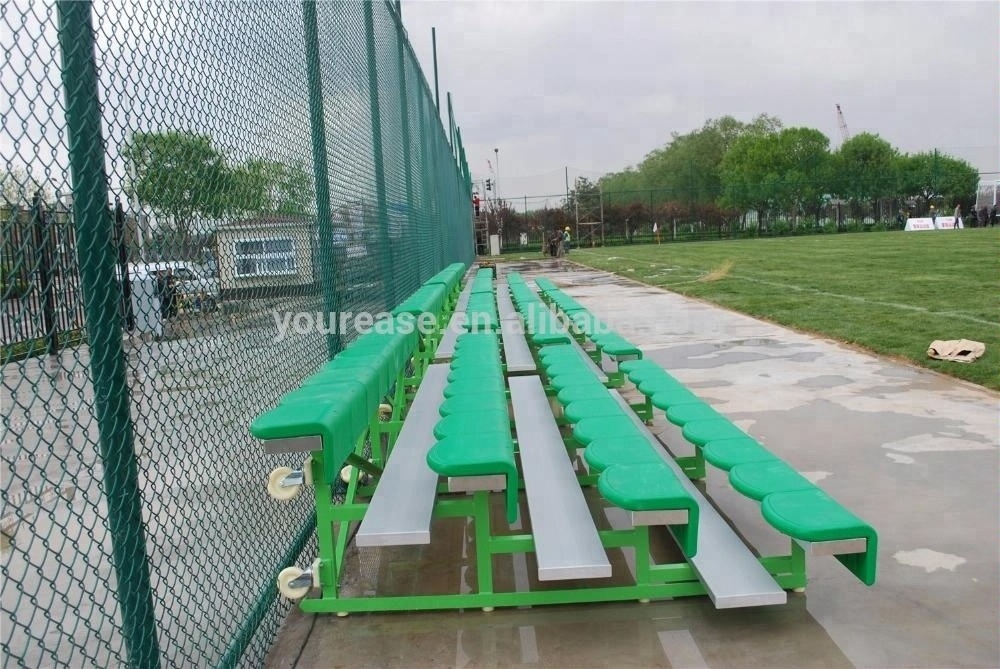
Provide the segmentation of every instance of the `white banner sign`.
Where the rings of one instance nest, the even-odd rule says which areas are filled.
[[[908,218],[904,230],[906,231],[935,230],[934,221],[930,218]]]
[[[904,230],[907,231],[914,231],[927,230],[964,228],[961,218],[957,219],[953,216],[945,216],[934,219],[928,217],[922,218],[908,218]]]

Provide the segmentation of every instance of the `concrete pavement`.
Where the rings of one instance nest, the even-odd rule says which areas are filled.
[[[865,587],[831,557],[809,559],[809,586],[804,594],[791,594],[786,606],[719,611],[705,598],[635,604],[541,607],[484,614],[480,611],[311,617],[294,610],[268,660],[272,667],[441,667],[445,666],[622,667],[997,667],[1000,663],[997,622],[1000,618],[998,472],[998,398],[992,391],[601,272],[561,261],[500,265],[500,270],[546,275],[722,412],[879,531],[879,573],[875,587]],[[784,552],[788,545],[760,516],[759,506],[731,490],[724,475],[710,469],[706,491],[750,545],[763,554]],[[446,556],[436,556],[428,578],[451,582]],[[406,563],[419,579],[424,556],[410,553]],[[665,427],[660,414],[653,432]]]

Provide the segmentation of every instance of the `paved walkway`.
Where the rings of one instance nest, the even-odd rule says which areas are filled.
[[[617,604],[464,612],[310,617],[294,610],[269,658],[272,667],[685,667],[1000,667],[998,556],[998,395],[988,390],[597,271],[548,261],[501,269],[544,273],[754,436],[879,530],[879,581],[867,589],[831,557],[811,559],[807,593],[790,596],[786,606],[718,611],[704,598],[637,604]],[[762,553],[783,551],[787,544],[761,519],[758,505],[733,492],[718,472],[710,471],[707,492],[751,544]],[[452,579],[445,565],[436,561],[432,578]]]

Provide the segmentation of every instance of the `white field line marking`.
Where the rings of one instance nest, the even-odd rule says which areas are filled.
[[[934,311],[924,307],[899,303],[873,300],[857,296],[833,293],[817,289],[754,278],[737,274],[730,274],[728,278],[735,278],[760,284],[841,299],[849,301],[930,314],[949,317],[992,326],[1000,326],[998,322],[981,319],[962,312],[944,311]]]
[[[730,273],[724,278],[732,278],[795,291],[808,293],[860,303],[886,307],[958,319],[981,324],[1000,327],[1000,322],[985,320],[962,312],[946,311],[936,311],[920,306],[874,300],[857,296],[839,294],[812,288],[761,279],[739,274]],[[697,275],[687,274],[671,276],[698,276],[692,280],[655,285],[668,290],[675,286],[685,285],[699,282],[700,278],[709,273],[703,272]],[[658,263],[646,261],[639,261],[647,263],[651,269],[659,267]],[[682,270],[680,266],[668,266],[673,270]]]

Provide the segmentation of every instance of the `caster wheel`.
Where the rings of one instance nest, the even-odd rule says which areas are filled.
[[[383,419],[387,419],[391,415],[393,410],[391,405],[386,403],[379,404],[379,417]]]
[[[267,490],[271,497],[277,500],[286,501],[293,499],[300,493],[301,485],[283,486],[282,481],[294,471],[288,467],[278,467],[272,471],[268,478],[267,486]]]
[[[647,604],[651,601],[650,600],[649,598],[643,598],[638,600],[638,602],[641,604]]]
[[[350,465],[346,465],[341,469],[340,474],[340,479],[346,484],[350,483],[353,467]]]
[[[483,606],[482,611],[486,613],[492,612],[494,611],[494,607],[484,607]]]
[[[336,613],[336,617],[343,618],[349,616],[349,612],[345,611],[341,611]]]
[[[306,595],[310,589],[309,585],[297,587],[291,585],[291,582],[299,578],[304,573],[302,569],[293,566],[283,569],[279,574],[277,580],[277,585],[280,593],[287,598],[293,600],[300,599]]]
[[[804,593],[806,589],[805,587],[798,587],[791,590],[795,593]]]

